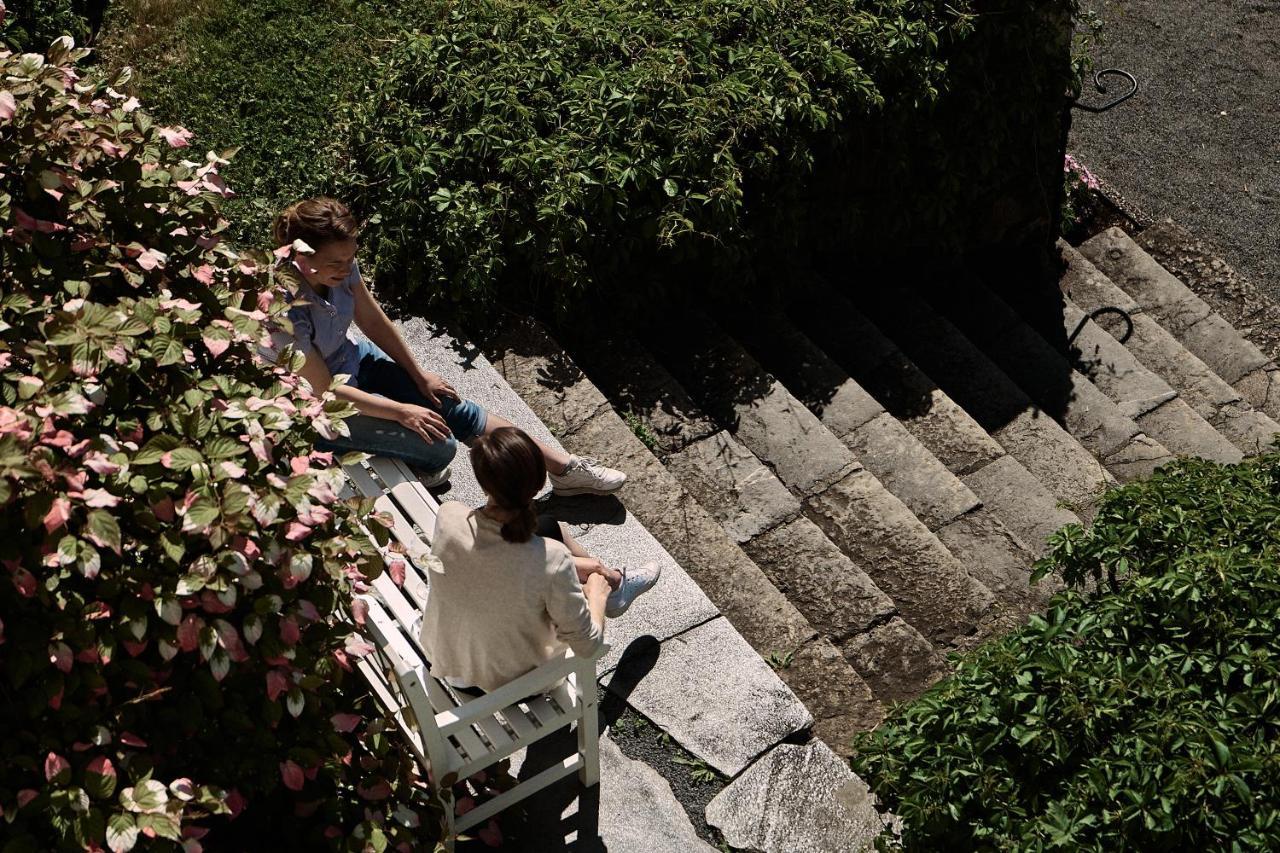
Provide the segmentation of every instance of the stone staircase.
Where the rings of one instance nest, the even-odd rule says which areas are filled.
[[[771,851],[855,849],[879,829],[864,785],[841,772],[852,734],[878,726],[888,706],[917,696],[949,670],[948,656],[1020,623],[1058,588],[1052,581],[1029,585],[1030,567],[1062,524],[1089,520],[1106,488],[1144,477],[1178,455],[1232,462],[1266,447],[1279,432],[1279,340],[1266,325],[1246,328],[1258,341],[1229,325],[1255,316],[1202,282],[1235,279],[1203,249],[1179,254],[1190,238],[1171,225],[1136,242],[1115,229],[1062,252],[1061,294],[1034,323],[979,281],[848,299],[837,282],[807,285],[792,305],[728,307],[711,317],[684,310],[623,334],[555,340],[535,321],[515,320],[483,342],[499,385],[527,408],[526,421],[570,450],[624,469],[630,477],[616,521],[635,534],[584,518],[583,541],[622,562],[649,548],[676,566],[674,588],[642,609],[641,623],[663,650],[654,671],[630,676],[628,662],[608,661],[605,682],[631,706],[732,781],[706,808],[706,817],[733,847]],[[1144,250],[1143,241],[1196,278],[1181,282]],[[615,649],[642,635],[626,622],[614,634]],[[1113,313],[1093,313],[1110,305],[1129,312],[1133,332]],[[754,663],[743,657],[735,643],[755,649]]]

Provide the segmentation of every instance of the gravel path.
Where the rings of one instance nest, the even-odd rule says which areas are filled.
[[[1230,264],[1274,298],[1280,298],[1280,0],[1092,0],[1106,23],[1104,42],[1095,53],[1099,68],[1118,67],[1134,72],[1143,86],[1138,96],[1104,115],[1075,112],[1070,149],[1115,189],[1141,221],[1171,217],[1216,247]]]

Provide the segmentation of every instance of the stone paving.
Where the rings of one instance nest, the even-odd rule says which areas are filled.
[[[533,809],[547,825],[521,837],[527,849],[636,851],[738,849],[782,853],[860,850],[895,825],[844,762],[854,734],[880,725],[887,706],[912,699],[947,671],[941,654],[1013,625],[1057,586],[1026,584],[1031,562],[1056,526],[1088,517],[1102,488],[1148,474],[1176,453],[1233,462],[1280,433],[1275,419],[1277,370],[1265,332],[1252,328],[1257,343],[1231,325],[1249,304],[1272,310],[1255,291],[1233,299],[1203,299],[1204,279],[1187,286],[1120,231],[1087,240],[1082,253],[1063,245],[1062,310],[1050,337],[1041,337],[997,297],[976,287],[962,310],[905,296],[874,300],[869,319],[830,290],[818,298],[823,310],[769,314],[768,335],[690,314],[672,321],[672,335],[610,342],[582,367],[535,323],[519,320],[485,344],[493,365],[473,347],[418,320],[404,328],[415,355],[469,396],[542,438],[624,469],[631,479],[619,498],[547,498],[545,505],[608,563],[660,561],[664,581],[607,630],[612,649],[601,667],[606,726],[637,714],[717,778],[715,792],[691,799],[665,759],[602,735],[602,785],[592,791],[552,787]],[[1199,247],[1173,248],[1170,225],[1147,244],[1199,275],[1235,282],[1230,270]],[[447,498],[478,504],[481,497],[462,451]],[[1086,317],[1105,304],[1132,312],[1133,337],[1111,316]],[[532,773],[546,758],[529,752],[514,763]]]
[[[1219,376],[1238,391],[1252,406],[1273,418],[1280,418],[1280,367],[1188,287],[1161,266],[1119,228],[1112,228],[1081,244],[1080,251],[1173,335],[1186,349],[1201,359]]]
[[[1267,446],[1280,427],[1272,418],[1252,407],[1243,397],[1204,362],[1188,350],[1154,318],[1146,313],[1137,302],[1097,269],[1079,252],[1061,242],[1059,248],[1069,265],[1061,283],[1062,291],[1083,310],[1090,311],[1106,306],[1116,306],[1127,312],[1133,321],[1132,335],[1123,344],[1148,369],[1162,378],[1210,424],[1246,454],[1255,453]],[[1125,330],[1115,318],[1099,318],[1099,326],[1113,336],[1123,335]]]

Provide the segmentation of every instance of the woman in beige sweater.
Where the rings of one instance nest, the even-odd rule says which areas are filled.
[[[531,504],[546,478],[545,462],[537,444],[520,429],[504,426],[476,440],[471,452],[471,462],[488,502],[477,510],[453,501],[441,505],[431,546],[441,568],[432,574],[422,629],[423,648],[432,665],[432,674],[457,687],[493,690],[570,648],[576,656],[594,656],[602,645],[605,616],[618,616],[659,578],[656,564],[613,572],[591,558],[554,522],[539,519]]]

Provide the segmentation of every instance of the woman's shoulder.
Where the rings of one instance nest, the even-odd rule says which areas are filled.
[[[452,523],[465,519],[473,511],[470,507],[463,503],[455,500],[448,500],[440,504],[437,513],[437,525],[441,524],[441,522]]]

